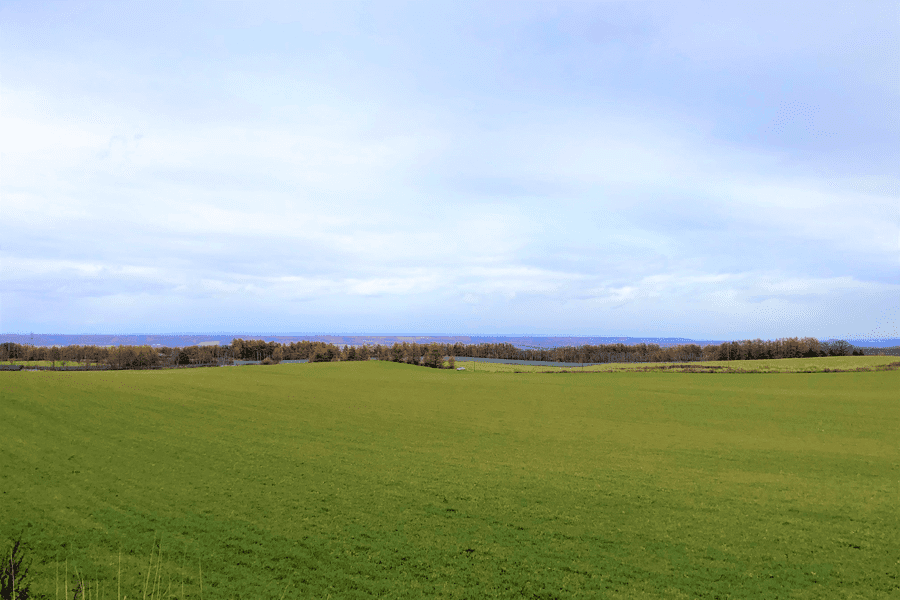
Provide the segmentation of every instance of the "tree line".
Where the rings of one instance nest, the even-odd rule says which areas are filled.
[[[76,363],[86,368],[141,369],[224,364],[228,355],[227,347],[207,346],[193,346],[180,348],[141,346],[106,346],[78,345],[45,347],[5,342],[0,344],[0,361],[48,361],[52,366]]]
[[[356,346],[340,346],[324,342],[314,341],[303,341],[284,344],[259,340],[245,340],[237,338],[233,340],[230,347],[235,360],[269,360],[273,362],[279,362],[283,360],[307,360],[311,362],[351,361],[381,360],[423,365],[436,368],[442,366],[445,356],[453,356],[448,351],[449,345],[436,343],[422,344],[403,342],[388,346],[379,344]]]
[[[611,344],[570,346],[550,348],[520,348],[508,343],[465,344],[400,342],[389,345],[340,346],[320,341],[301,341],[287,344],[236,338],[228,346],[191,346],[179,348],[143,346],[66,346],[44,347],[7,342],[0,344],[0,361],[47,361],[117,369],[133,369],[232,364],[236,361],[254,361],[277,363],[286,360],[304,360],[315,362],[381,360],[441,368],[446,357],[472,357],[529,361],[603,363],[723,361],[857,355],[863,355],[865,351],[842,340],[822,341],[812,337],[798,338],[794,337],[771,340],[745,340],[706,345],[688,344],[666,347],[655,344]],[[891,354],[893,349],[878,349],[883,353]]]
[[[855,355],[863,355],[864,351],[842,340],[828,342],[809,337],[803,338],[794,337],[771,340],[757,339],[710,344],[702,347],[696,344],[685,344],[667,347],[643,343],[634,345],[612,344],[569,346],[550,348],[519,348],[509,344],[481,344],[473,345],[455,344],[448,347],[454,356],[559,362],[607,363],[634,362],[673,362],[746,360]]]

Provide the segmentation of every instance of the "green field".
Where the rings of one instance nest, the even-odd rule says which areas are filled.
[[[77,571],[98,597],[117,598],[121,556],[121,597],[196,598],[207,598],[886,598],[900,598],[900,372],[733,374],[648,373],[550,374],[435,370],[381,361],[153,371],[0,373],[0,544],[22,535],[32,555],[31,590],[53,598],[66,583],[71,599]]]

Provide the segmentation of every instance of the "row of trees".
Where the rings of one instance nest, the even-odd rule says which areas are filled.
[[[160,368],[180,366],[222,364],[227,361],[230,353],[228,347],[202,346],[194,346],[179,348],[140,346],[82,346],[78,345],[46,347],[27,345],[5,342],[0,345],[0,361],[49,361],[51,365],[76,363],[86,367],[98,367],[120,369]]]
[[[865,355],[863,349],[855,347],[843,340],[830,341],[820,341],[813,337],[798,338],[784,338],[772,341],[752,340],[746,340],[739,342],[727,342],[716,346],[712,345],[704,347],[704,355],[709,355],[711,360],[749,360],[779,358],[819,357],[832,356]]]
[[[603,363],[628,362],[672,362],[726,360],[750,360],[829,356],[862,355],[864,351],[841,340],[828,342],[809,337],[795,338],[743,340],[703,346],[688,344],[663,348],[655,344],[639,344],[630,346],[622,344],[590,345],[549,348],[519,348],[507,343],[469,345],[460,343],[451,344],[402,342],[390,346],[377,344],[354,347],[307,341],[284,344],[259,340],[234,339],[230,346],[192,346],[181,348],[138,346],[97,347],[91,346],[39,347],[8,342],[0,344],[0,361],[37,361],[68,362],[122,369],[151,368],[197,365],[232,364],[235,360],[277,362],[284,360],[308,360],[312,362],[381,360],[436,367],[443,366],[445,356],[564,362]]]
[[[390,346],[377,344],[355,347],[346,345],[342,347],[330,343],[304,341],[285,344],[260,340],[245,340],[237,338],[233,340],[230,348],[235,360],[269,360],[273,362],[284,360],[307,360],[314,362],[383,360],[436,367],[441,367],[444,357],[448,355],[448,344],[437,344],[397,343]]]
[[[696,344],[686,344],[663,348],[656,344],[638,344],[634,345],[616,344],[572,346],[549,348],[519,348],[507,343],[469,345],[460,343],[452,344],[438,344],[445,355],[470,357],[560,362],[608,363],[623,362],[670,362],[722,360],[744,360],[856,355],[864,354],[863,350],[841,340],[832,342],[820,341],[815,338],[785,338],[764,341],[760,339],[728,342],[717,345],[712,344],[701,347]],[[393,360],[397,356],[415,356],[419,354],[415,344],[395,344],[390,350]]]

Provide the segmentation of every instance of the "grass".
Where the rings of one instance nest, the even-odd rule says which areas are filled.
[[[101,597],[115,598],[121,551],[121,595],[200,598],[200,562],[204,598],[568,598],[586,596],[616,598],[891,598],[900,593],[900,528],[899,372],[721,375],[620,372],[597,378],[536,373],[522,378],[480,371],[441,371],[391,363],[363,362],[162,371],[0,372],[0,543],[22,534],[34,557],[31,590],[55,598],[55,569],[66,562]]]
[[[696,370],[704,370],[734,373],[789,373],[875,370],[893,365],[897,368],[898,358],[893,356],[847,356],[833,357],[734,361],[709,361],[682,363],[615,363],[599,365],[561,367],[549,365],[522,365],[468,361],[457,358],[456,367],[462,366],[471,371],[510,373],[604,372],[640,371],[689,372]]]

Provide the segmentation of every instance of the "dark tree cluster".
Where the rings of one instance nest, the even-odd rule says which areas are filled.
[[[656,344],[638,344],[634,345],[616,344],[571,346],[551,348],[519,348],[507,343],[467,345],[459,343],[444,345],[445,354],[453,356],[558,362],[611,363],[628,362],[674,362],[724,360],[742,360],[828,356],[863,355],[862,349],[855,348],[845,341],[821,342],[815,338],[786,338],[765,341],[759,339],[729,342],[701,347],[696,344],[686,344],[663,348]]]
[[[863,355],[863,350],[854,347],[846,341],[840,340],[829,342],[810,337],[800,338],[793,338],[782,338],[774,341],[746,340],[739,342],[728,342],[718,345],[712,345],[704,347],[704,354],[710,356],[705,360],[742,360],[836,356]]]
[[[440,367],[447,352],[447,345],[435,344],[398,343],[388,347],[381,344],[357,346],[341,346],[317,341],[304,341],[282,344],[260,340],[245,340],[238,338],[233,340],[230,349],[235,360],[262,361],[280,362],[282,360],[305,360],[315,362],[384,360],[436,367]]]
[[[142,346],[81,346],[77,345],[46,347],[16,344],[11,342],[0,343],[0,361],[49,361],[53,367],[57,364],[76,363],[86,368],[91,367],[113,369],[141,369],[222,364],[228,355],[228,349],[214,346],[193,346],[182,348],[177,348]]]

